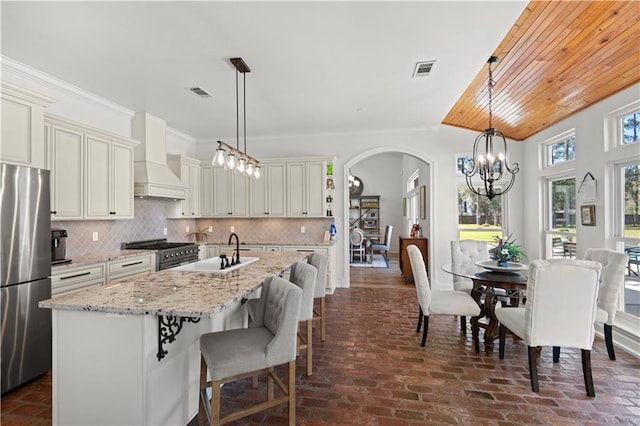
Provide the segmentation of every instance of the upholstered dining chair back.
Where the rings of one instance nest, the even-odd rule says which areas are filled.
[[[313,302],[318,271],[315,267],[303,261],[298,261],[292,265],[291,272],[289,280],[303,290],[303,293],[300,310],[299,321],[311,320],[313,313]]]
[[[479,261],[488,260],[489,258],[488,245],[486,241],[466,240],[451,240],[451,256],[452,266],[454,270],[465,271],[472,271],[476,269],[475,263]],[[473,287],[473,283],[470,279],[453,275],[453,282],[454,290],[459,291],[463,291],[470,293]]]
[[[534,260],[530,265],[527,286],[527,297],[525,307],[524,339],[529,346],[553,346],[570,347],[591,350],[595,333],[594,327],[596,304],[599,286],[601,266],[595,262],[581,260],[559,259],[557,260]]]
[[[388,253],[390,251],[392,231],[393,231],[393,225],[387,225],[385,229],[385,238],[383,244],[372,244],[371,248],[373,253],[375,251],[382,252],[386,263],[388,268],[389,264],[389,260]]]
[[[609,358],[615,360],[615,352],[613,344],[613,326],[617,309],[617,305],[619,294],[624,285],[625,270],[629,261],[629,255],[609,249],[601,248],[603,249],[590,248],[585,252],[584,259],[597,262],[602,265],[601,278],[601,282],[598,297],[596,315],[596,321],[603,324],[605,342]]]
[[[601,284],[599,289],[597,306],[606,312],[607,316],[605,323],[610,324],[614,322],[619,294],[624,285],[625,268],[627,267],[629,258],[626,254],[609,249],[600,249],[590,248],[585,252],[584,259],[597,262],[602,265],[601,278]]]
[[[308,257],[307,261],[310,265],[314,266],[317,270],[317,277],[315,287],[314,298],[324,297],[325,293],[327,274],[328,265],[329,257],[321,253],[313,253]]]
[[[425,315],[429,315],[429,309],[431,304],[432,296],[429,280],[422,254],[416,245],[409,245],[407,249],[414,279],[417,294],[420,307]]]

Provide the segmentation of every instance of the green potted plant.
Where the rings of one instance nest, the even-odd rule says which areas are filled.
[[[198,242],[204,241],[207,237],[206,228],[202,228],[196,227],[195,231],[187,235],[189,236],[194,235],[196,239],[197,243]]]
[[[489,250],[490,258],[497,261],[498,266],[503,267],[508,267],[510,262],[527,262],[527,256],[520,246],[517,245],[511,235],[510,235],[503,239],[498,236],[495,237],[496,245]]]

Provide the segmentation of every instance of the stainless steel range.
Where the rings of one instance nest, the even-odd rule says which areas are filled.
[[[153,250],[157,250],[156,261],[156,270],[163,270],[194,262],[198,260],[198,253],[199,249],[197,244],[189,243],[179,243],[169,242],[165,239],[154,239],[148,240],[126,242],[122,243],[121,248],[124,249]]]

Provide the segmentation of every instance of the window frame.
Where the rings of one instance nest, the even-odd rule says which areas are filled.
[[[605,122],[606,142],[605,151],[610,151],[629,146],[636,146],[640,141],[628,143],[624,143],[623,136],[623,119],[627,116],[636,112],[640,112],[640,100],[635,101],[630,103],[609,113],[605,117]]]
[[[553,163],[553,158],[552,151],[554,146],[562,142],[565,142],[573,137],[574,141],[574,150],[575,152],[576,134],[575,129],[572,128],[545,141],[540,144],[540,150],[541,168],[544,169],[562,166],[575,163],[575,158],[569,159],[555,163]]]

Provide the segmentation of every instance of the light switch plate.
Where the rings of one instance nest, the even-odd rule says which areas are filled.
[[[92,235],[92,241],[98,241],[98,232],[93,232]]]
[[[209,226],[208,229],[209,232],[212,232],[213,230],[213,226]]]
[[[235,232],[235,227],[233,226],[230,227],[230,231],[231,233]]]

